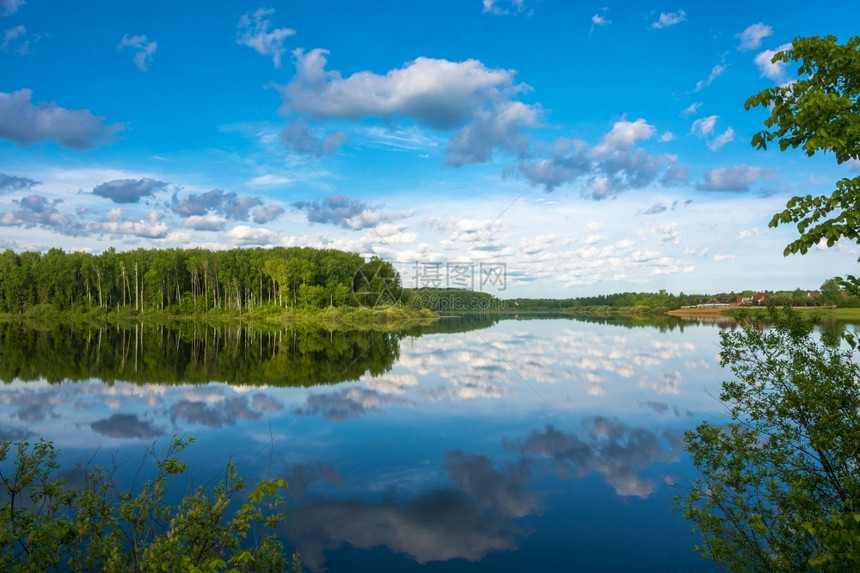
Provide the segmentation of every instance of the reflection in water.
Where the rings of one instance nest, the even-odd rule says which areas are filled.
[[[313,571],[326,569],[325,551],[338,549],[343,542],[361,550],[383,546],[421,563],[459,559],[478,561],[491,551],[516,549],[518,540],[534,533],[519,523],[517,519],[542,514],[542,501],[547,493],[529,488],[534,480],[545,475],[547,468],[560,479],[584,478],[593,472],[601,474],[619,496],[647,498],[657,489],[657,483],[639,473],[654,465],[678,462],[682,444],[680,432],[665,431],[658,434],[642,427],[632,427],[614,420],[599,417],[587,421],[582,436],[560,431],[551,425],[522,439],[504,439],[505,446],[519,458],[498,468],[490,456],[455,450],[445,453],[446,474],[453,486],[433,488],[410,499],[398,500],[391,494],[377,501],[353,498],[339,499],[312,496],[309,502],[291,511],[288,534],[306,559],[306,565]],[[308,464],[290,472],[287,477],[299,475],[299,488],[304,493],[314,481],[325,479],[325,472],[336,477],[338,487],[344,486],[341,476],[330,466]]]
[[[90,459],[94,448],[135,468],[143,447],[177,434],[195,436],[191,463],[200,483],[219,473],[230,459],[251,479],[276,474],[290,483],[284,534],[287,545],[298,548],[310,570],[339,569],[346,560],[356,569],[398,569],[398,565],[498,569],[509,561],[547,570],[568,554],[584,554],[603,547],[630,558],[618,567],[641,570],[701,570],[684,518],[670,514],[671,495],[659,477],[684,472],[681,432],[721,408],[705,391],[709,380],[716,384],[716,328],[653,329],[571,320],[493,321],[478,317],[397,332],[333,332],[294,327],[265,331],[244,326],[139,326],[132,329],[75,327],[33,332],[16,325],[0,325],[0,375],[0,439],[46,436],[74,461]],[[650,546],[673,561],[643,559],[634,547]],[[588,531],[607,531],[598,542],[573,537],[576,526]]]
[[[325,569],[324,551],[337,548],[344,542],[362,550],[382,546],[409,557],[420,563],[458,559],[478,561],[490,551],[514,549],[516,536],[526,533],[512,519],[535,513],[538,507],[538,494],[524,489],[531,475],[523,463],[496,470],[488,456],[468,454],[458,450],[446,453],[446,463],[450,480],[458,487],[437,487],[410,500],[398,501],[389,497],[378,501],[318,499],[291,512],[288,524],[290,537],[301,551],[306,565],[313,571]]]
[[[138,324],[129,327],[57,326],[49,330],[36,330],[17,323],[1,323],[0,331],[0,381],[45,379],[51,382],[96,378],[109,382],[117,380],[166,384],[189,383],[205,384],[213,380],[245,385],[301,386],[337,383],[355,379],[366,372],[375,375],[388,371],[398,357],[401,334],[372,331],[330,331],[317,327],[296,327],[262,330],[246,325],[216,326],[201,324],[146,325]]]
[[[526,440],[507,444],[511,449],[529,457],[538,456],[550,460],[550,466],[559,478],[584,477],[593,471],[601,474],[620,496],[634,496],[645,499],[654,492],[657,486],[651,479],[638,474],[637,470],[645,469],[656,463],[677,462],[683,445],[683,435],[677,431],[665,431],[659,435],[645,428],[634,428],[614,420],[598,417],[588,422],[589,427],[583,437],[562,432],[550,425],[542,432],[533,432]]]

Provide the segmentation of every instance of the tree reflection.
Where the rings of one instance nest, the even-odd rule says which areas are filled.
[[[0,323],[0,379],[9,383],[16,379],[26,381],[44,379],[52,383],[100,379],[106,382],[123,381],[164,384],[196,383],[205,384],[215,380],[238,385],[304,386],[337,383],[357,379],[364,374],[377,375],[387,372],[398,358],[401,333],[372,331],[331,331],[312,326],[274,329],[261,329],[247,325],[210,325],[195,323],[95,327],[86,325],[59,325],[50,329],[33,329],[20,324]]]

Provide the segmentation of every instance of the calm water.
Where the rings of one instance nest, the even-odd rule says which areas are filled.
[[[667,321],[657,326],[564,320],[506,320],[450,319],[429,327],[394,333],[200,327],[77,328],[35,331],[16,325],[0,325],[0,438],[46,437],[54,441],[68,463],[89,458],[95,449],[132,468],[145,447],[179,433],[197,438],[186,454],[199,483],[209,480],[232,458],[246,476],[280,475],[290,482],[286,542],[300,551],[309,570],[424,570],[712,571],[691,551],[695,541],[682,517],[671,512],[673,494],[692,471],[682,451],[682,432],[704,419],[724,419],[716,396],[723,374],[717,364],[718,326]]]

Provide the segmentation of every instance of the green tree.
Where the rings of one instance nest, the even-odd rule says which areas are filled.
[[[818,152],[833,153],[838,164],[860,158],[860,37],[853,37],[841,45],[834,36],[795,38],[790,49],[778,52],[773,56],[773,62],[797,63],[797,81],[764,90],[745,101],[746,109],[758,106],[769,109],[770,114],[764,121],[765,129],[752,136],[752,146],[765,150],[769,143],[776,141],[781,150],[800,147],[810,157]],[[795,197],[789,200],[785,209],[770,220],[770,227],[791,223],[796,224],[800,236],[785,248],[784,254],[805,253],[813,246],[823,241],[830,248],[842,237],[860,243],[860,176],[837,181],[835,190],[828,195]],[[846,282],[856,290],[860,285],[860,280],[849,276]]]
[[[770,326],[749,319],[738,330],[721,333],[721,365],[729,367],[737,379],[723,383],[721,397],[728,409],[731,421],[720,426],[705,422],[685,434],[688,450],[700,474],[686,496],[677,502],[702,535],[705,543],[697,550],[729,569],[741,571],[860,571],[860,390],[857,385],[860,369],[850,351],[814,336],[812,326],[791,309],[769,309]],[[782,150],[801,147],[807,155],[831,151],[839,164],[860,157],[860,38],[852,38],[842,46],[832,37],[795,38],[790,49],[775,54],[773,62],[797,63],[798,80],[763,91],[747,100],[746,108],[761,106],[770,110],[764,129],[752,138],[753,147],[764,149],[775,140]],[[823,240],[829,247],[844,238],[860,243],[860,177],[840,179],[831,195],[795,197],[769,222],[771,227],[794,222],[801,236],[787,246],[783,254],[804,253]],[[859,280],[849,276],[848,282],[860,287]],[[854,349],[853,338],[844,336]]]
[[[287,484],[281,479],[266,480],[251,489],[238,474],[233,464],[228,465],[225,477],[215,485],[198,488],[174,505],[168,501],[171,487],[182,483],[188,467],[176,456],[191,440],[175,440],[162,456],[151,450],[148,455],[155,459],[155,475],[137,491],[131,492],[121,488],[115,483],[112,472],[98,467],[82,469],[84,484],[78,487],[68,486],[58,474],[57,452],[49,442],[41,440],[35,444],[0,442],[0,552],[0,569],[11,572],[73,571],[142,572],[171,571],[204,572],[228,571],[271,572],[286,570],[289,562],[273,531],[284,518],[282,490]],[[4,463],[12,452],[11,469]],[[295,570],[297,556],[292,561]]]
[[[684,436],[693,462],[702,474],[678,505],[703,536],[704,543],[696,550],[731,570],[779,572],[819,570],[860,571],[860,419],[860,396],[856,383],[860,370],[850,351],[822,343],[813,334],[811,325],[790,309],[770,310],[771,327],[766,330],[761,322],[749,320],[740,329],[721,333],[721,366],[728,366],[737,379],[723,383],[720,399],[726,404],[731,420],[727,425],[704,422]]]
[[[842,294],[842,288],[839,280],[832,278],[825,281],[820,288],[822,302],[827,305],[837,306],[841,304],[843,299]]]

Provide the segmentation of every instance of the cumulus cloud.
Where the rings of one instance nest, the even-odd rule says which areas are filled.
[[[174,212],[185,217],[196,216],[204,216],[212,213],[219,214],[229,220],[238,221],[247,221],[249,217],[249,211],[253,208],[263,206],[262,200],[257,197],[239,197],[235,192],[229,192],[219,189],[215,189],[202,193],[190,193],[182,199],[175,193],[170,204],[170,209]]]
[[[660,29],[676,25],[686,20],[686,14],[684,10],[680,10],[677,12],[661,12],[657,21],[653,22],[650,26],[654,29]]]
[[[242,15],[237,25],[237,35],[236,40],[237,44],[243,45],[253,48],[258,54],[272,57],[275,68],[280,69],[282,56],[285,51],[283,44],[286,38],[295,34],[295,30],[288,28],[274,28],[270,30],[271,22],[267,17],[275,13],[274,9],[261,8],[253,12],[248,12]]]
[[[122,218],[122,210],[116,209],[109,212],[102,221],[86,223],[86,230],[90,233],[102,235],[106,234],[119,236],[126,235],[153,239],[162,238],[168,235],[170,228],[163,221],[163,215],[156,211],[151,211],[148,215],[136,217]]]
[[[343,228],[357,230],[375,227],[381,223],[390,221],[391,217],[378,208],[372,207],[357,199],[352,199],[342,196],[329,196],[320,201],[302,201],[293,203],[292,207],[297,210],[305,212],[308,222],[313,223],[327,223],[339,226]]]
[[[147,35],[138,35],[130,36],[126,34],[122,37],[121,42],[117,45],[117,49],[132,48],[135,52],[132,60],[141,71],[147,71],[152,62],[155,53],[157,48],[157,43],[154,41],[148,41]]]
[[[218,231],[223,230],[227,222],[225,218],[219,215],[193,215],[186,217],[182,220],[182,224],[187,227],[197,230],[206,231]]]
[[[266,229],[247,226],[248,225],[238,225],[225,233],[224,237],[237,245],[244,246],[261,246],[274,245],[280,242],[277,234]]]
[[[23,89],[10,93],[0,92],[0,138],[11,140],[21,145],[28,145],[39,142],[56,141],[62,146],[77,150],[85,150],[113,141],[116,134],[125,127],[120,123],[105,125],[105,118],[92,115],[88,110],[70,110],[63,108],[52,102],[35,104],[31,100],[33,92],[29,89]]]
[[[754,167],[744,163],[733,167],[725,167],[713,169],[705,174],[705,182],[697,185],[697,189],[705,191],[729,191],[740,192],[749,191],[750,185],[758,179],[770,176],[772,172],[770,168]]]
[[[655,133],[655,128],[643,119],[633,121],[621,120],[615,123],[609,133],[605,134],[599,143],[592,147],[580,140],[559,139],[553,145],[551,158],[540,160],[522,160],[518,167],[519,173],[532,183],[544,186],[548,192],[563,184],[577,182],[581,183],[595,200],[606,198],[628,189],[643,188],[660,180],[660,173],[669,174],[669,169],[677,166],[677,157],[669,154],[652,155],[636,145],[639,141],[650,139]],[[675,171],[671,174],[673,180],[684,173]]]
[[[739,51],[747,51],[759,48],[764,38],[772,35],[773,29],[769,26],[762,23],[757,23],[749,26],[741,33],[735,34],[740,41],[738,48]]]
[[[41,183],[31,179],[23,177],[12,176],[0,173],[0,195],[11,192],[27,190],[35,186]]]
[[[538,108],[515,101],[499,103],[497,108],[490,110],[478,110],[471,122],[456,132],[450,141],[446,155],[446,160],[449,165],[459,166],[469,163],[483,163],[489,161],[495,148],[499,148],[523,156],[528,151],[529,139],[521,130],[527,127],[536,127],[540,122]]]
[[[305,122],[301,121],[297,121],[292,123],[288,123],[281,131],[281,136],[286,143],[294,150],[298,153],[304,155],[308,154],[318,156],[331,154],[337,151],[346,138],[346,133],[342,131],[320,138],[313,134]]]
[[[792,44],[788,43],[780,46],[774,50],[766,50],[761,52],[754,58],[754,62],[759,69],[762,77],[765,77],[777,83],[785,83],[787,80],[786,63],[781,61],[773,62],[772,59],[777,52],[785,51],[792,48]]]
[[[145,197],[150,197],[156,192],[166,189],[167,183],[147,178],[137,180],[129,179],[112,180],[101,184],[95,187],[92,192],[95,195],[103,197],[120,204],[137,203]]]
[[[712,69],[707,79],[705,80],[700,80],[696,85],[693,91],[695,93],[700,91],[705,88],[710,86],[716,78],[720,76],[726,70],[727,66],[726,64],[716,64]]]
[[[281,113],[303,113],[317,120],[379,118],[387,119],[407,118],[437,130],[458,130],[450,140],[447,160],[454,165],[488,160],[494,148],[499,147],[515,152],[522,152],[527,142],[522,129],[540,125],[541,108],[514,100],[516,95],[526,90],[527,86],[514,84],[514,72],[510,70],[490,69],[478,60],[455,62],[442,59],[419,58],[382,75],[362,70],[344,79],[339,72],[325,70],[327,50],[317,49],[308,52],[298,49],[293,52],[297,72],[290,83],[283,87],[284,104]]]
[[[0,0],[0,16],[8,16],[15,13],[19,7],[25,4],[25,0]]]
[[[265,205],[255,208],[252,212],[253,221],[258,224],[265,224],[273,221],[282,215],[285,211],[282,207],[274,205]]]
[[[0,214],[0,226],[16,226],[26,228],[42,227],[69,236],[79,236],[84,234],[84,230],[73,214],[61,212],[56,207],[63,201],[59,199],[50,200],[45,196],[33,194],[14,201],[20,208],[14,211]]]

